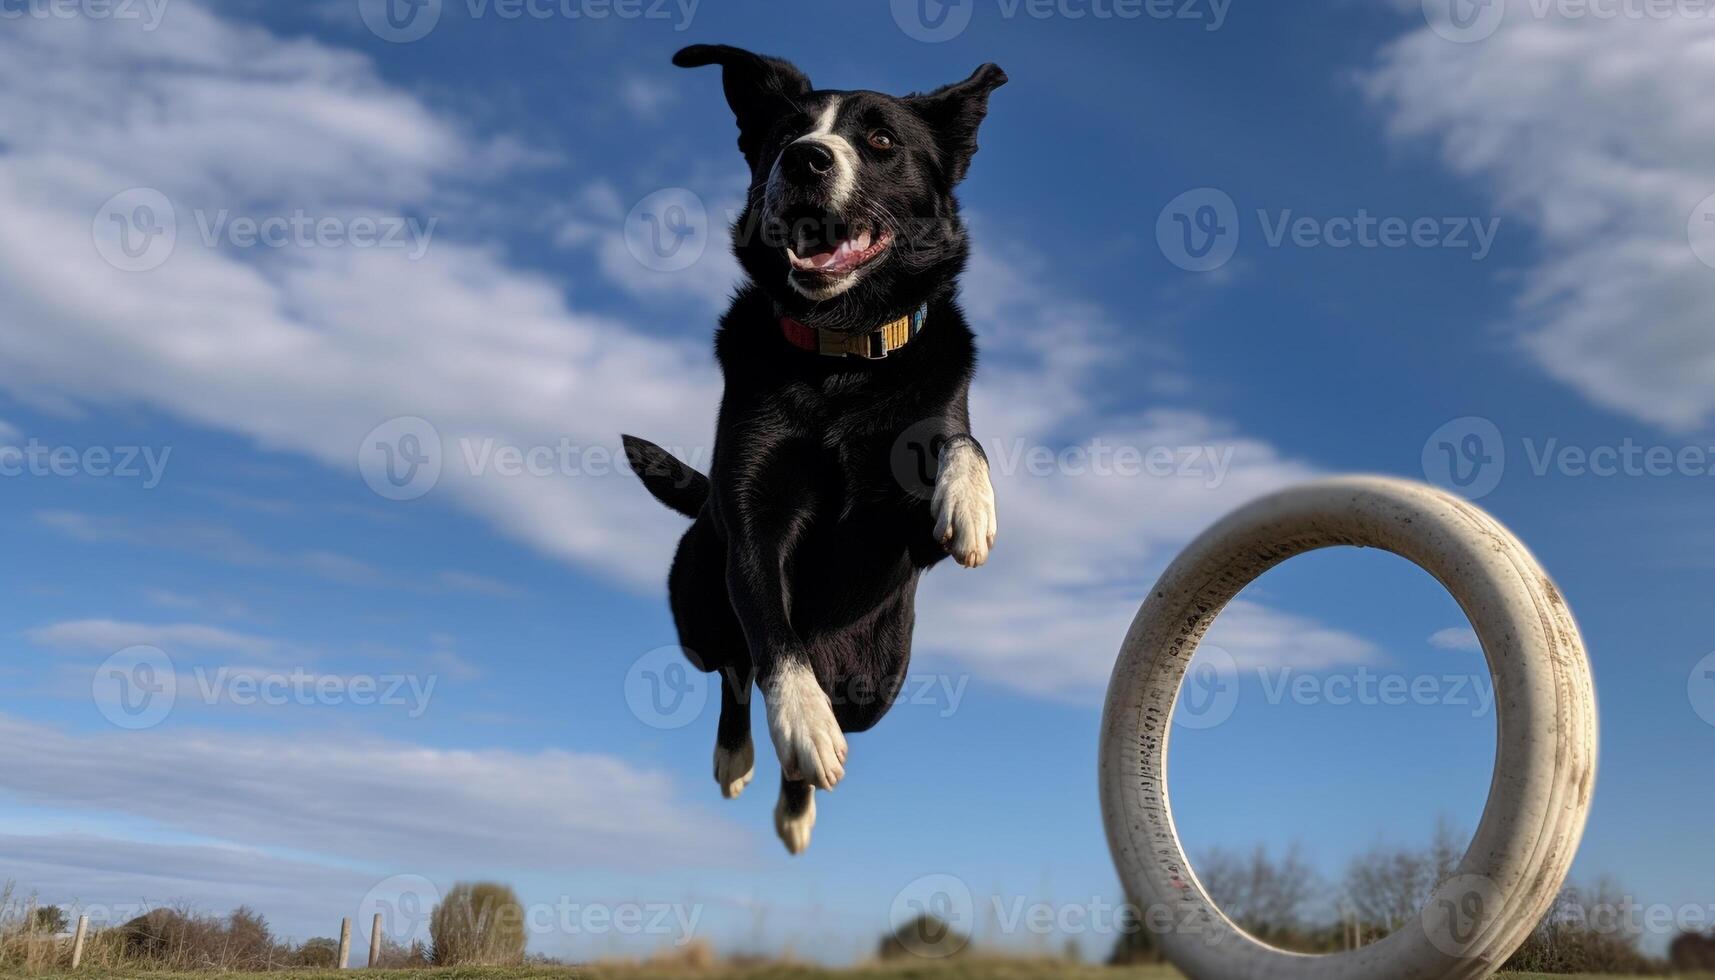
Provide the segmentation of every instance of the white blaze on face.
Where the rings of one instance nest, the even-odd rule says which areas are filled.
[[[833,97],[821,113],[813,130],[798,141],[814,141],[822,145],[833,154],[835,161],[830,197],[831,210],[838,212],[849,202],[855,190],[858,164],[858,153],[848,140],[834,132],[841,104],[840,98]]]
[[[828,209],[839,213],[851,199],[855,191],[858,160],[858,153],[848,140],[834,132],[842,102],[838,96],[833,96],[816,114],[816,120],[812,129],[792,143],[816,142],[831,153],[835,161],[829,190]],[[770,175],[771,192],[775,190],[781,178],[778,158]]]

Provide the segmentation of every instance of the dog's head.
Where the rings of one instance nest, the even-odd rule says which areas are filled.
[[[679,51],[673,62],[682,67],[720,65],[726,97],[739,125],[738,145],[752,171],[747,205],[734,230],[735,254],[752,279],[793,316],[837,329],[869,329],[878,317],[908,312],[951,281],[962,267],[969,249],[952,190],[965,175],[977,147],[977,131],[987,111],[989,93],[1008,79],[995,64],[984,65],[963,81],[927,93],[896,97],[875,92],[816,90],[804,74],[789,62],[722,45],[695,45]]]

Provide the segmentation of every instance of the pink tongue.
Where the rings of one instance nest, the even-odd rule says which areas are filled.
[[[813,268],[823,270],[843,268],[857,262],[862,253],[869,248],[871,236],[865,233],[852,239],[842,240],[833,250],[808,256],[802,260]]]

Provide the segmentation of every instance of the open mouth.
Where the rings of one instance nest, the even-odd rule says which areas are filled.
[[[821,246],[821,250],[800,254],[795,248],[787,247],[787,256],[795,272],[829,276],[846,274],[868,263],[883,253],[892,244],[893,234],[885,229],[878,234],[865,230],[854,232],[851,236]]]
[[[795,275],[833,278],[851,273],[882,255],[893,243],[893,232],[884,228],[879,230],[835,220],[827,216],[821,216],[816,220],[801,220],[790,222],[790,244],[784,249]]]

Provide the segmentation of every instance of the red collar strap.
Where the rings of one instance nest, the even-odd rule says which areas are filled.
[[[791,317],[782,316],[779,321],[782,334],[789,343],[803,350],[828,356],[841,357],[851,356],[872,360],[882,359],[905,345],[922,331],[927,316],[927,303],[913,313],[865,332],[856,333],[836,331],[809,326]]]

